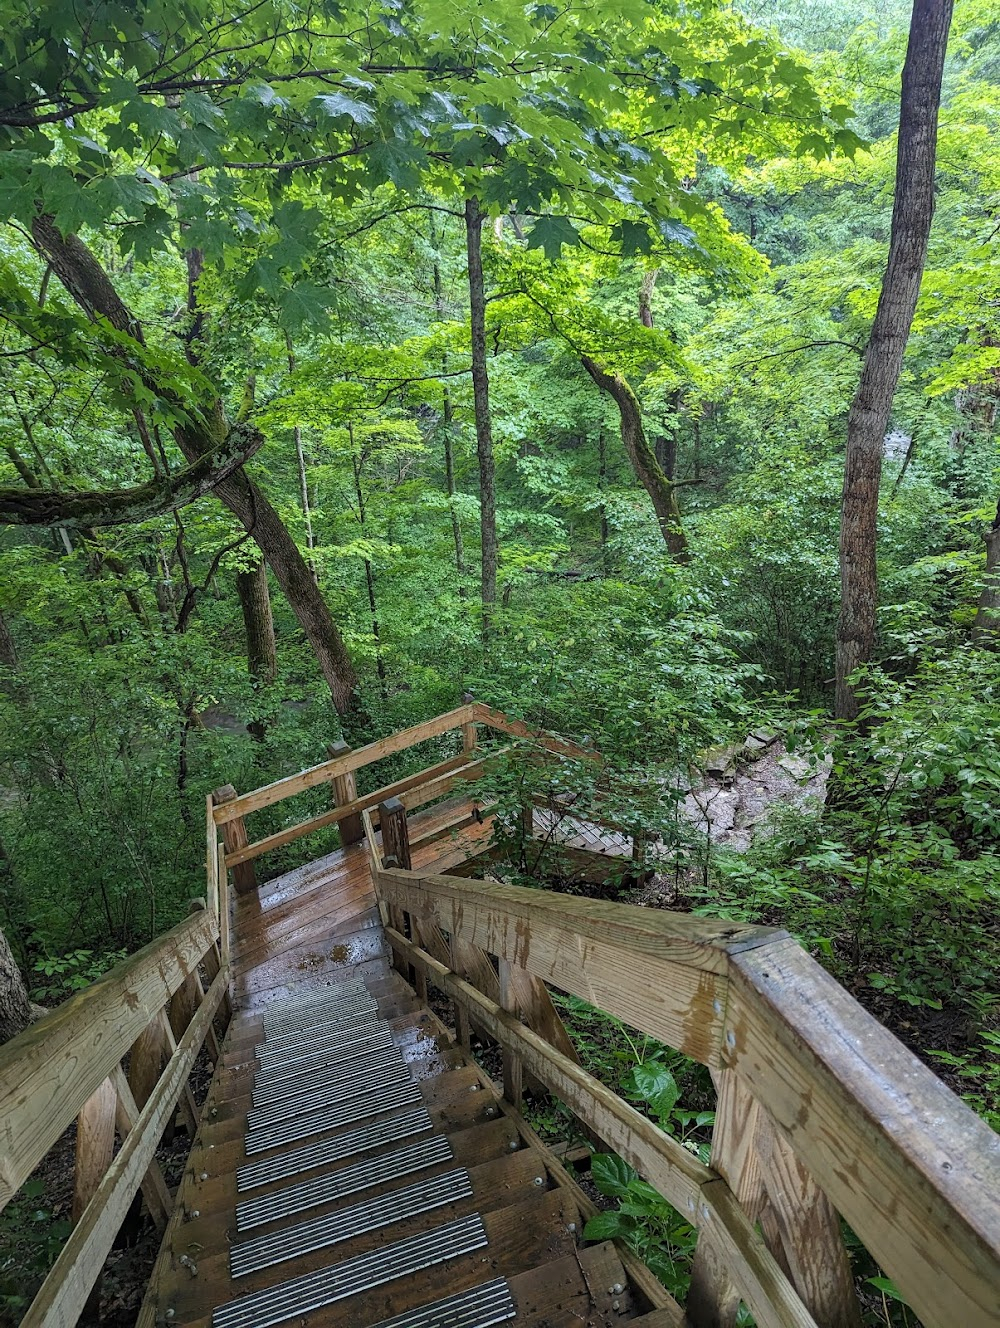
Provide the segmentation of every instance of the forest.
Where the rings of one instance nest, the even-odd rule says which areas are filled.
[[[5,1],[0,43],[0,943],[4,1037],[104,972],[183,917],[204,876],[204,796],[222,784],[246,791],[456,706],[464,695],[599,749],[622,820],[641,829],[654,857],[644,884],[608,877],[605,897],[788,928],[835,977],[993,1125],[1000,1128],[998,884],[1000,657],[1000,152],[1000,2],[928,0],[590,0],[578,5],[467,0]],[[490,778],[501,809],[519,775],[501,767]],[[546,884],[572,893],[596,888],[553,870]],[[564,775],[585,802],[593,776],[583,768]]]

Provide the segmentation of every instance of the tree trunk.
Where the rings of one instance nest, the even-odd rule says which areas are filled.
[[[261,549],[311,645],[331,692],[336,708],[342,715],[353,707],[356,676],[341,635],[301,553],[273,506],[240,469],[215,486],[213,491],[239,519]],[[91,317],[104,316],[116,328],[144,344],[141,326],[129,311],[93,254],[76,236],[62,237],[50,217],[38,217],[33,227],[34,238],[70,294]],[[209,422],[197,426],[176,428],[175,437],[186,458],[193,463],[218,446]],[[169,396],[169,389],[158,383],[150,383],[158,393]],[[205,412],[206,422],[218,409],[214,401]],[[247,426],[235,426],[233,435]]]
[[[297,424],[293,429],[300,494],[300,503],[304,521],[308,554],[308,563],[314,579],[318,582],[314,555],[315,543],[309,494],[306,461],[302,439],[301,427]],[[293,374],[296,366],[293,344],[290,335],[286,334],[286,345],[289,375]]]
[[[914,0],[902,84],[895,192],[888,263],[854,401],[849,412],[840,534],[841,608],[837,631],[835,712],[838,718],[855,720],[859,711],[859,699],[846,679],[873,654],[876,632],[877,584],[876,549],[878,504],[883,444],[919,292],[933,214],[937,129],[943,66],[952,11],[952,0]]]
[[[985,535],[986,549],[986,565],[983,585],[980,595],[972,634],[973,640],[982,645],[996,647],[1000,642],[1000,504],[998,504],[997,515],[992,525]]]
[[[496,595],[498,552],[496,526],[495,476],[488,374],[486,362],[485,296],[481,244],[483,218],[478,199],[466,199],[465,210],[471,333],[472,374],[480,487],[481,525],[483,636],[489,636]]]
[[[465,580],[466,571],[461,523],[454,501],[456,492],[454,473],[454,413],[449,387],[443,386],[443,438],[446,485],[455,552],[455,558],[458,581],[457,590],[459,598],[466,598]],[[439,321],[444,319],[445,309],[443,286],[439,261],[436,256],[433,265],[433,281],[436,317]],[[431,217],[431,244],[437,249],[438,237],[432,212]],[[447,352],[442,359],[442,369],[446,372],[448,367]]]
[[[12,671],[17,668],[18,660],[15,645],[2,612],[0,610],[0,667]]]
[[[645,272],[640,288],[639,299],[639,315],[641,323],[646,327],[652,329],[654,325],[652,310],[652,297],[659,271],[658,267]]]
[[[245,626],[248,670],[259,686],[267,686],[275,681],[277,674],[277,652],[265,561],[261,557],[252,570],[237,573],[236,584]]]
[[[29,998],[21,973],[5,936],[0,929],[0,1044],[5,1043],[22,1031],[35,1018],[35,1010]]]
[[[248,669],[253,679],[255,692],[260,692],[272,684],[277,676],[277,651],[265,561],[260,557],[252,570],[237,572],[236,585],[244,620]],[[254,718],[248,725],[248,732],[258,742],[263,741],[267,726],[261,718]]]
[[[678,562],[688,562],[689,554],[674,487],[664,474],[646,438],[639,402],[629,385],[620,375],[606,373],[590,356],[582,355],[582,363],[595,383],[615,400],[620,412],[622,441],[636,476],[651,498],[663,538],[673,559]]]

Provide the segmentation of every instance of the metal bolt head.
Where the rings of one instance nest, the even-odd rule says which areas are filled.
[[[196,1219],[200,1217],[200,1209],[194,1209],[189,1212],[190,1219]]]
[[[613,1311],[620,1311],[620,1301],[616,1300],[612,1302],[611,1307]]]
[[[610,1294],[615,1295],[620,1295],[624,1290],[623,1284],[619,1283],[615,1283],[610,1289]]]
[[[509,1151],[519,1151],[519,1141],[516,1139],[512,1139],[509,1144]]]
[[[175,1309],[172,1307],[166,1309],[164,1316],[166,1320],[171,1320],[175,1317],[176,1313]]]
[[[209,1174],[204,1171],[200,1173],[199,1178],[201,1181],[205,1181],[209,1179]]]
[[[567,1224],[566,1230],[570,1233],[575,1233],[577,1227],[575,1222],[571,1222]]]
[[[489,1118],[496,1116],[497,1112],[495,1107],[488,1107],[485,1112],[485,1115]]]
[[[534,1178],[533,1184],[536,1186],[541,1186],[545,1184],[545,1180],[543,1176],[538,1176]]]

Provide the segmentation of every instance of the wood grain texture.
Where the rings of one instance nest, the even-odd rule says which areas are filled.
[[[577,1116],[697,1227],[711,1226],[713,1247],[726,1260],[741,1294],[761,1328],[817,1328],[815,1322],[723,1179],[601,1083],[472,987],[401,935],[389,931],[389,943],[412,963],[423,966],[436,986],[467,1007],[501,1045],[509,1050]]]
[[[707,1065],[719,1064],[726,991],[727,943],[732,940],[760,936],[756,930],[718,924],[704,919],[672,916],[651,910],[510,886],[383,869],[378,876],[377,887],[381,898],[488,952],[507,959],[555,987],[579,997]]]
[[[334,777],[357,770],[375,761],[462,726],[474,719],[474,707],[466,705],[351,751],[345,755],[284,778],[242,796],[215,811],[216,824],[220,824],[283,800],[298,793],[331,781]]]
[[[241,852],[248,847],[248,834],[245,822],[242,816],[228,818],[222,825],[222,837],[226,855],[225,861],[228,866],[234,861],[238,864],[232,867],[232,880],[235,891],[239,894],[251,893],[256,887],[257,883],[255,867]],[[215,790],[212,795],[216,809],[232,806],[237,799],[236,791],[232,785],[225,785]]]
[[[725,1057],[772,1115],[779,1130],[832,1201],[931,1328],[995,1328],[1000,1297],[1000,1139],[794,942],[735,955]]]
[[[215,938],[215,922],[206,910],[192,915],[0,1048],[0,1208],[6,1204],[95,1090],[111,1072],[169,998],[199,962]]]
[[[184,1035],[155,1090],[107,1171],[21,1322],[23,1328],[73,1328],[86,1303],[91,1287],[152,1159],[162,1130],[187,1079],[208,1027],[225,990],[224,976],[220,974]]]

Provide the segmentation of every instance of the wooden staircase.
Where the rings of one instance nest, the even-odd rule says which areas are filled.
[[[310,1325],[484,1328],[509,1319],[553,1328],[607,1325],[635,1317],[647,1307],[610,1242],[585,1247],[580,1238],[585,1221],[576,1187],[407,983],[391,967],[363,847],[356,844],[235,898],[232,922],[235,1010],[139,1323],[255,1328],[307,1318]],[[440,808],[423,816],[425,829],[441,817]],[[421,816],[413,817],[414,838],[421,834]]]
[[[525,862],[555,838],[584,879],[607,880],[609,857],[628,858],[641,877],[648,851],[641,826],[616,824],[598,754],[473,702],[351,752],[340,743],[327,761],[241,795],[228,786],[206,799],[207,892],[183,921],[0,1049],[0,1209],[12,1199],[75,1120],[75,1224],[22,1320],[22,1328],[68,1328],[93,1314],[105,1261],[138,1195],[163,1237],[137,1328],[183,1324],[219,1328],[484,1328],[507,1321],[547,1328],[599,1328],[629,1318],[644,1328],[733,1328],[744,1308],[761,1328],[861,1328],[862,1313],[841,1227],[843,1220],[929,1328],[996,1328],[1000,1321],[1000,1139],[782,930],[504,884],[489,866],[493,805],[476,797],[480,776],[531,773],[504,814],[519,825]],[[519,1114],[525,1087],[546,1089],[600,1147],[626,1161],[696,1241],[683,1307],[624,1246],[582,1238],[595,1205]],[[571,996],[708,1068],[718,1095],[708,1164],[586,1069],[549,992]],[[342,848],[260,883],[255,860],[336,824]],[[195,1130],[188,1166],[175,1196],[157,1165],[157,1146],[177,1112]],[[247,823],[261,811],[322,788],[334,804],[299,821],[272,813],[270,832],[251,843]],[[188,1081],[203,1045],[216,1065],[200,1114]],[[472,1032],[502,1057],[502,1091],[471,1058]],[[594,763],[595,792],[582,816],[570,793],[581,763]],[[430,742],[430,764],[399,777],[401,753]]]

